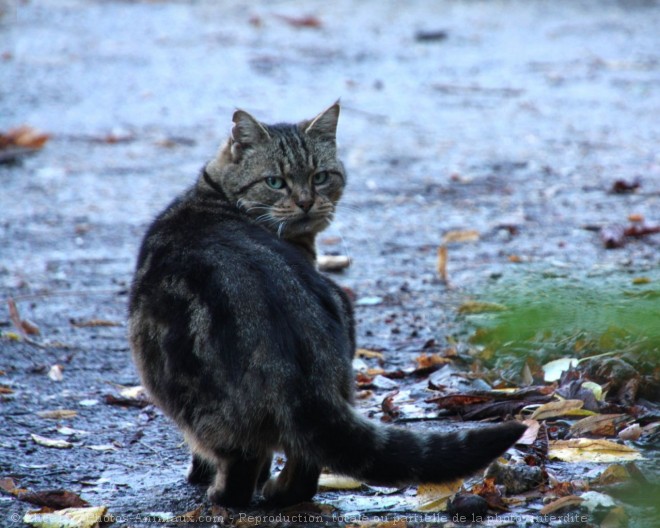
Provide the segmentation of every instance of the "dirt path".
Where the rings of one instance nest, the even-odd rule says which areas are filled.
[[[378,1],[315,3],[291,2],[148,2],[0,2],[0,132],[25,123],[53,135],[42,150],[19,163],[0,165],[0,298],[14,297],[21,316],[39,326],[38,346],[0,338],[1,401],[0,476],[10,476],[29,489],[61,488],[78,492],[92,504],[106,504],[123,525],[133,525],[145,512],[186,512],[205,502],[204,492],[182,482],[187,456],[180,437],[156,409],[107,405],[105,396],[138,383],[125,340],[125,304],[137,246],[149,219],[194,179],[198,169],[224,139],[234,107],[243,107],[267,122],[307,118],[342,97],[339,139],[351,180],[343,209],[321,241],[321,252],[349,253],[353,266],[337,279],[357,294],[360,347],[385,350],[388,367],[407,367],[431,338],[441,347],[461,330],[454,307],[492,276],[540,265],[572,270],[628,271],[656,269],[660,263],[658,235],[628,242],[620,249],[606,250],[595,229],[608,224],[628,224],[630,214],[660,223],[660,37],[660,10],[655,2],[433,2],[388,3]],[[449,288],[437,279],[437,249],[446,231],[477,230],[479,241],[449,246]],[[0,495],[1,525],[17,525],[28,505]],[[340,500],[342,513],[370,512],[373,502],[359,493]],[[31,434],[71,441],[69,450],[38,446]],[[52,421],[34,413],[57,409],[75,410],[75,418]],[[641,183],[634,193],[610,193],[616,180]],[[6,303],[0,310],[0,330],[13,332]],[[336,493],[319,494],[319,503],[338,501]],[[54,381],[53,364],[62,366],[62,380]]]

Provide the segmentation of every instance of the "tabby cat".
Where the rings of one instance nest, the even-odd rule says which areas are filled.
[[[345,292],[315,269],[315,236],[330,223],[347,180],[336,150],[336,128],[340,109],[337,103],[311,120],[295,124],[264,125],[243,110],[234,112],[232,135],[202,171],[196,184],[167,207],[150,226],[141,246],[130,298],[130,340],[135,361],[144,384],[155,403],[181,428],[193,454],[188,481],[208,484],[212,502],[234,506],[247,506],[258,489],[272,507],[310,500],[316,492],[319,473],[323,467],[378,485],[447,481],[480,469],[512,445],[525,428],[517,422],[448,434],[420,432],[380,426],[358,414],[352,407],[354,384],[352,361],[355,345],[353,311]],[[287,461],[281,474],[269,480],[273,451],[284,451]]]

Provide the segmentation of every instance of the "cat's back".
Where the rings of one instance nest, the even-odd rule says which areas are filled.
[[[347,328],[347,315],[341,295],[330,281],[321,275],[299,250],[243,216],[234,208],[206,202],[188,194],[171,204],[154,222],[145,236],[140,253],[130,301],[131,330],[135,339],[166,329],[167,336],[160,341],[159,351],[172,356],[183,350],[190,351],[186,358],[195,357],[204,362],[222,363],[223,368],[244,371],[255,351],[267,346],[269,354],[297,363],[306,362],[313,353],[319,336],[324,336],[340,357],[349,357],[351,344]]]

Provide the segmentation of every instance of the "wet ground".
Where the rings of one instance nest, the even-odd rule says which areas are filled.
[[[25,123],[53,135],[42,150],[13,164],[0,164],[0,298],[14,297],[21,317],[38,325],[37,346],[3,337],[0,343],[2,434],[0,441],[0,476],[11,475],[26,489],[62,488],[78,492],[92,504],[106,504],[123,526],[150,512],[186,512],[205,502],[204,492],[183,482],[187,456],[180,436],[156,409],[108,405],[104,397],[139,382],[130,360],[125,334],[127,291],[140,238],[151,218],[192,180],[228,133],[233,108],[242,107],[266,122],[306,119],[342,97],[339,140],[349,175],[349,187],[335,223],[320,240],[320,252],[349,254],[353,265],[336,279],[356,293],[359,347],[384,351],[388,367],[407,367],[431,338],[442,348],[451,337],[465,334],[455,307],[495,275],[514,275],[535,267],[581,272],[645,274],[660,265],[660,235],[628,240],[622,248],[606,249],[596,230],[607,224],[628,225],[630,214],[660,223],[660,8],[656,2],[406,2],[264,2],[95,2],[70,0],[47,3],[0,1],[0,132]],[[338,513],[373,512],[373,500],[360,493],[318,495],[318,502],[338,505]],[[437,249],[448,231],[477,230],[478,240],[448,244],[447,282],[438,280]],[[29,506],[1,495],[3,525],[16,525]],[[71,449],[48,448],[34,443],[31,433],[72,442]],[[52,421],[34,413],[56,409],[76,410],[75,418]],[[615,181],[640,182],[634,193],[611,193]],[[0,317],[4,334],[13,331],[5,302]],[[53,380],[52,365],[62,366],[62,380]],[[379,503],[380,510],[400,511],[402,506]]]

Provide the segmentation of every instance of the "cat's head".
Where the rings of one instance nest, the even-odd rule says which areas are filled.
[[[261,123],[245,111],[239,110],[234,113],[231,136],[216,158],[207,165],[207,171],[213,180],[221,186],[228,198],[253,219],[281,237],[293,239],[306,234],[315,234],[329,225],[345,185],[346,178],[342,163],[337,159],[336,144],[336,129],[340,108],[337,102],[313,119],[296,124],[268,125]]]

